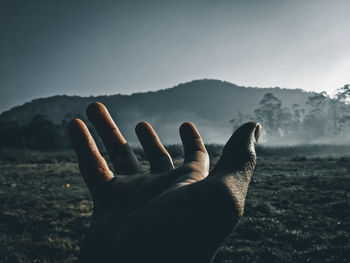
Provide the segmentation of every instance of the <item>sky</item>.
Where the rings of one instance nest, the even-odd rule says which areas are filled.
[[[336,89],[350,82],[350,0],[196,0],[156,1],[50,0],[0,0],[0,112],[36,98],[62,94],[83,96],[141,92],[166,88],[195,79],[211,78],[223,80],[245,86],[295,88],[333,94]]]

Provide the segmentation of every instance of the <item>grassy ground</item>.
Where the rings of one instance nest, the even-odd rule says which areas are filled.
[[[245,215],[236,230],[218,252],[215,262],[350,262],[350,159],[346,158],[266,157],[258,159],[258,165],[248,195]],[[92,206],[89,195],[79,174],[76,164],[62,160],[55,162],[50,159],[46,162],[26,164],[3,162],[0,166],[0,262],[75,262],[79,249],[79,245],[89,224]]]

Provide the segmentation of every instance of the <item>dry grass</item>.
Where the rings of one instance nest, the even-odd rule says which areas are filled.
[[[260,158],[248,195],[245,215],[240,224],[230,238],[219,251],[214,262],[350,262],[350,172],[350,158],[278,158]],[[92,206],[89,195],[79,174],[76,163],[64,162],[52,162],[54,163],[26,164],[0,164],[0,262],[75,262],[79,249],[79,245],[89,224]],[[177,160],[175,164],[180,165],[181,160]]]

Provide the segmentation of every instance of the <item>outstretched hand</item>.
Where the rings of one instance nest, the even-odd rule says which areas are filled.
[[[90,191],[94,204],[92,224],[81,248],[80,262],[183,262],[200,263],[211,262],[218,248],[230,234],[243,213],[245,199],[249,183],[255,166],[256,158],[254,146],[260,134],[260,125],[254,122],[246,123],[236,130],[225,146],[221,157],[213,170],[209,172],[209,157],[201,138],[195,126],[188,122],[181,125],[180,134],[185,154],[183,166],[175,169],[171,158],[151,126],[144,121],[136,126],[136,133],[150,162],[151,174],[144,174],[132,148],[129,146],[103,104],[94,102],[87,108],[87,114],[103,141],[117,174],[112,173],[105,160],[101,155],[89,131],[83,122],[78,119],[71,121],[68,128],[71,141],[76,152],[81,173]]]

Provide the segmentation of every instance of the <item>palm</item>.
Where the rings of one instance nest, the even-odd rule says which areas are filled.
[[[105,161],[98,152],[97,148],[85,125],[79,120],[72,121],[69,130],[73,145],[77,153],[81,172],[90,190],[94,203],[94,213],[92,225],[82,247],[80,258],[82,262],[210,262],[218,247],[231,232],[243,211],[243,207],[248,185],[255,165],[254,144],[260,129],[256,123],[248,123],[237,130],[225,147],[223,154],[217,165],[209,176],[209,157],[198,132],[191,123],[184,123],[179,129],[185,152],[184,164],[175,170],[170,156],[149,124],[141,122],[135,129],[150,162],[151,174],[142,174],[141,167],[132,151],[110,117],[105,107],[99,103],[94,103],[88,107],[88,115],[103,140],[115,169],[117,177],[112,174]]]

